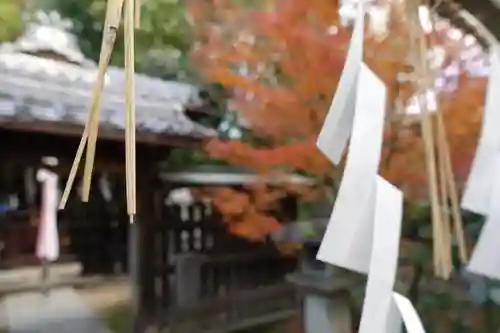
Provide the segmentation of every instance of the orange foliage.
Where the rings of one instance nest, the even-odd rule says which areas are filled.
[[[249,193],[245,193],[227,188],[214,188],[209,190],[209,194],[212,199],[214,204],[229,223],[229,230],[235,234],[244,237],[256,240],[261,239],[262,237],[278,230],[280,225],[276,218],[266,215],[260,214],[259,209],[269,209],[271,204],[281,197],[280,192],[265,191],[263,194],[264,188],[257,186],[253,186],[253,191],[249,191]]]
[[[314,199],[314,194],[328,192],[338,181],[338,173],[315,147],[316,137],[322,125],[343,66],[350,33],[339,25],[338,8],[331,0],[266,0],[254,3],[252,8],[233,0],[218,0],[208,1],[192,0],[191,12],[199,41],[193,49],[193,60],[208,81],[219,83],[232,93],[229,103],[232,109],[237,110],[255,138],[260,140],[259,146],[247,141],[228,141],[214,140],[207,145],[207,150],[212,157],[233,164],[245,166],[260,173],[282,170],[313,176],[316,182],[314,189],[306,191],[288,186],[277,192],[261,184],[250,194],[227,189],[218,189],[212,193],[217,207],[227,219],[233,233],[252,238],[261,238],[279,227],[278,221],[266,213],[272,203],[291,191]],[[422,148],[418,126],[408,124],[390,108],[381,168],[389,180],[407,190],[424,187],[426,179]],[[443,108],[446,112],[447,129],[456,169],[464,176],[474,149],[480,115],[476,112],[483,101],[484,82],[474,82],[464,81],[456,92],[443,96]],[[401,87],[396,84],[396,74],[403,69],[408,46],[404,25],[400,24],[383,42],[369,37],[365,42],[365,61],[387,84],[390,107],[397,94],[404,101],[415,91],[410,87]]]
[[[482,113],[487,82],[486,78],[478,78],[466,77],[452,93],[441,93],[440,109],[443,113],[454,173],[459,189],[463,186],[469,171],[472,160],[476,149],[482,117]],[[408,197],[421,199],[427,197],[427,175],[425,171],[425,162],[422,148],[423,146],[419,123],[413,123],[407,126],[397,125],[397,130],[385,143],[383,158],[381,165],[381,170],[385,177],[393,183],[401,187]]]

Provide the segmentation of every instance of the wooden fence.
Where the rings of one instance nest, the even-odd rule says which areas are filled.
[[[271,243],[253,243],[230,234],[216,211],[207,203],[199,202],[186,207],[175,205],[163,205],[161,217],[151,228],[146,245],[149,256],[144,267],[142,303],[141,308],[153,310],[145,325],[166,328],[172,333],[205,333],[228,332],[285,319],[297,312],[299,305],[293,287],[285,282],[285,275],[296,268],[296,258],[285,257],[277,251]]]

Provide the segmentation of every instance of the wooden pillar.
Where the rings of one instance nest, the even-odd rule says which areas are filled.
[[[131,318],[130,333],[137,333],[141,332],[141,315],[140,311],[141,307],[141,300],[140,296],[141,290],[140,271],[140,249],[142,244],[140,244],[140,232],[138,224],[134,223],[129,225],[128,240],[128,258],[129,274],[131,293]]]
[[[154,285],[155,281],[154,272],[154,238],[153,231],[155,220],[155,213],[157,209],[155,202],[155,184],[157,173],[156,164],[149,160],[150,163],[141,163],[138,168],[137,187],[137,203],[138,209],[137,222],[129,228],[129,273],[131,281],[132,291],[132,302],[131,306],[133,323],[131,328],[134,333],[143,331],[144,326],[147,326],[155,311],[154,304]]]

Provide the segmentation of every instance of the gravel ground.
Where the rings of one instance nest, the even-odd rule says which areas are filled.
[[[109,285],[98,286],[77,290],[77,292],[84,300],[97,314],[108,309],[125,304],[130,300],[130,290],[127,282],[116,282],[115,284]]]
[[[89,287],[77,289],[76,293],[82,300],[86,304],[99,316],[106,317],[109,313],[113,312],[113,309],[126,307],[129,300],[130,294],[128,284],[124,281],[114,281],[113,283],[100,285],[94,285]],[[5,333],[9,332],[7,315],[5,303],[5,299],[4,297],[0,303],[0,333]]]
[[[11,333],[31,333],[35,332],[42,333],[110,333],[110,330],[101,318],[73,288],[58,288],[45,295],[38,292],[33,292],[13,294],[5,297],[4,302],[8,319],[8,331]]]

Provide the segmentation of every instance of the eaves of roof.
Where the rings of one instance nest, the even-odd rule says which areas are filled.
[[[86,68],[73,64],[2,49],[0,49],[0,128],[21,131],[45,132],[60,135],[80,135],[85,124],[92,86],[96,73],[96,68]],[[192,85],[153,78],[137,73],[136,83],[137,141],[149,144],[169,145],[172,137],[200,140],[215,135],[215,131],[191,120],[185,114],[186,108],[202,107],[198,89]],[[102,138],[122,140],[125,124],[124,103],[123,99],[125,83],[124,70],[111,67],[107,74],[102,104],[101,116]]]
[[[488,48],[497,44],[500,39],[500,19],[500,0],[446,0],[442,1],[436,1],[438,5],[437,10],[440,15],[449,19],[454,25],[475,36],[484,48]]]
[[[166,168],[160,174],[160,178],[171,183],[175,183],[187,186],[216,186],[227,185],[232,186],[254,184],[259,182],[263,182],[269,185],[281,185],[285,184],[306,185],[315,185],[312,179],[298,174],[260,175],[249,170],[231,165],[200,165],[192,167],[179,169]]]

